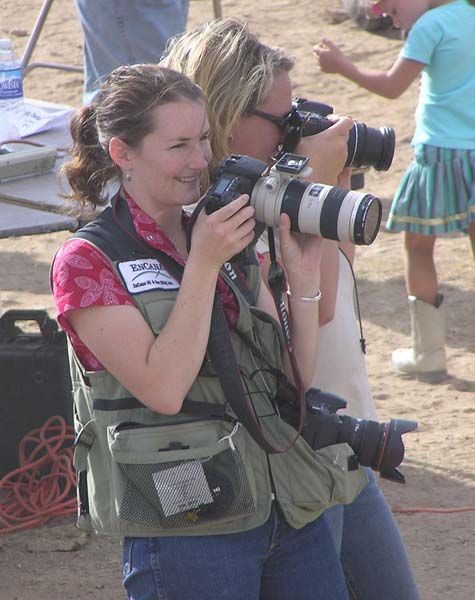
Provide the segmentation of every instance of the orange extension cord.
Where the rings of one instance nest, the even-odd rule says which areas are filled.
[[[77,503],[75,495],[76,484],[74,470],[72,464],[74,435],[73,428],[67,425],[61,416],[53,416],[40,428],[33,430],[22,439],[19,446],[19,467],[0,479],[0,534],[40,526],[55,516],[75,513]]]

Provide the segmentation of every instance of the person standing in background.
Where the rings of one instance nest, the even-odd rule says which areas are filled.
[[[169,39],[175,35],[184,31],[187,23],[189,0],[103,0],[75,0],[80,23],[84,37],[84,86],[83,103],[88,104],[93,100],[99,90],[100,85],[111,72],[118,66],[142,63],[155,63],[159,61]]]
[[[412,347],[396,349],[392,354],[392,365],[397,374],[414,376],[434,382],[446,377],[445,339],[446,335],[445,306],[439,287],[434,258],[434,249],[437,236],[459,231],[468,234],[475,258],[475,121],[473,117],[473,99],[475,95],[475,0],[416,0],[410,3],[405,0],[380,0],[373,9],[391,16],[395,24],[410,33],[396,62],[386,71],[373,70],[355,64],[330,40],[324,39],[313,49],[322,71],[339,74],[372,92],[388,98],[398,98],[422,72],[419,101],[415,116],[416,128],[412,142],[415,156],[396,192],[386,226],[389,231],[404,232],[405,275],[411,321]]]

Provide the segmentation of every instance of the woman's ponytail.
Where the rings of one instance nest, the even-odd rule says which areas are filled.
[[[118,168],[112,161],[107,151],[100,145],[96,122],[96,115],[95,104],[85,106],[77,112],[72,119],[70,128],[73,141],[71,160],[62,167],[62,172],[66,177],[72,190],[68,197],[78,202],[84,207],[96,208],[107,203],[107,199],[103,199],[103,190],[110,179],[120,174]]]

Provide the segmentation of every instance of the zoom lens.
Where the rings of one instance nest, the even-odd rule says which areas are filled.
[[[359,463],[379,472],[381,476],[396,482],[404,483],[404,476],[397,468],[402,462],[405,450],[402,438],[404,434],[415,430],[418,426],[415,421],[396,419],[381,423],[370,420],[354,418],[347,415],[337,415],[337,411],[346,407],[346,401],[336,395],[313,388],[308,389],[305,398],[307,409],[307,414],[302,435],[309,445],[315,450],[335,444],[345,442],[350,446],[358,458]],[[280,412],[294,428],[297,424],[296,417],[296,411],[288,413]]]
[[[356,123],[349,132],[348,143],[348,156],[346,166],[358,167],[367,166],[371,166],[380,171],[385,171],[389,169],[393,159],[395,148],[395,135],[394,130],[389,127],[372,128],[363,123]]]
[[[379,171],[387,171],[390,167],[394,156],[395,146],[395,133],[392,128],[385,126],[378,128],[372,128],[363,123],[356,122],[348,134],[347,151],[347,160],[345,166],[350,167],[372,167]],[[313,113],[300,112],[301,133],[304,137],[316,134],[332,126],[334,122],[326,118]],[[285,151],[290,152],[294,150],[299,140],[296,127],[295,126],[283,144]]]
[[[374,240],[379,230],[382,213],[381,201],[375,196],[355,191],[349,191],[323,184],[310,184],[295,178],[280,185],[278,179],[270,176],[262,178],[256,183],[251,196],[251,203],[255,209],[255,218],[271,227],[278,227],[280,214],[285,213],[290,217],[292,231],[307,233],[342,242],[349,242],[359,245],[370,245]]]
[[[358,457],[360,464],[371,467],[374,471],[379,471],[382,477],[399,482],[404,482],[404,478],[397,468],[404,458],[404,447],[402,439],[402,435],[417,429],[417,422],[400,419],[392,419],[388,422],[379,423],[371,420],[356,419],[345,415],[339,416],[340,422],[340,429],[337,438],[338,442],[347,442]]]

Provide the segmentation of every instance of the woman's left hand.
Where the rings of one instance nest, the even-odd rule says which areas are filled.
[[[345,190],[350,190],[351,188],[351,184],[352,168],[350,167],[344,167],[340,174],[338,175],[337,182],[337,187],[341,188]]]
[[[296,152],[301,155],[310,157],[308,165],[312,168],[313,172],[308,179],[314,182],[323,183],[329,185],[336,185],[338,177],[345,165],[347,158],[347,142],[349,132],[353,126],[353,120],[349,117],[342,117],[335,115],[330,115],[326,118],[334,122],[332,126],[315,135],[302,137],[297,147]]]
[[[283,265],[287,274],[289,287],[292,293],[298,296],[313,296],[317,293],[320,283],[320,264],[322,252],[323,240],[320,236],[291,232],[290,227],[290,219],[288,215],[284,213],[280,217],[279,225],[280,247]]]

